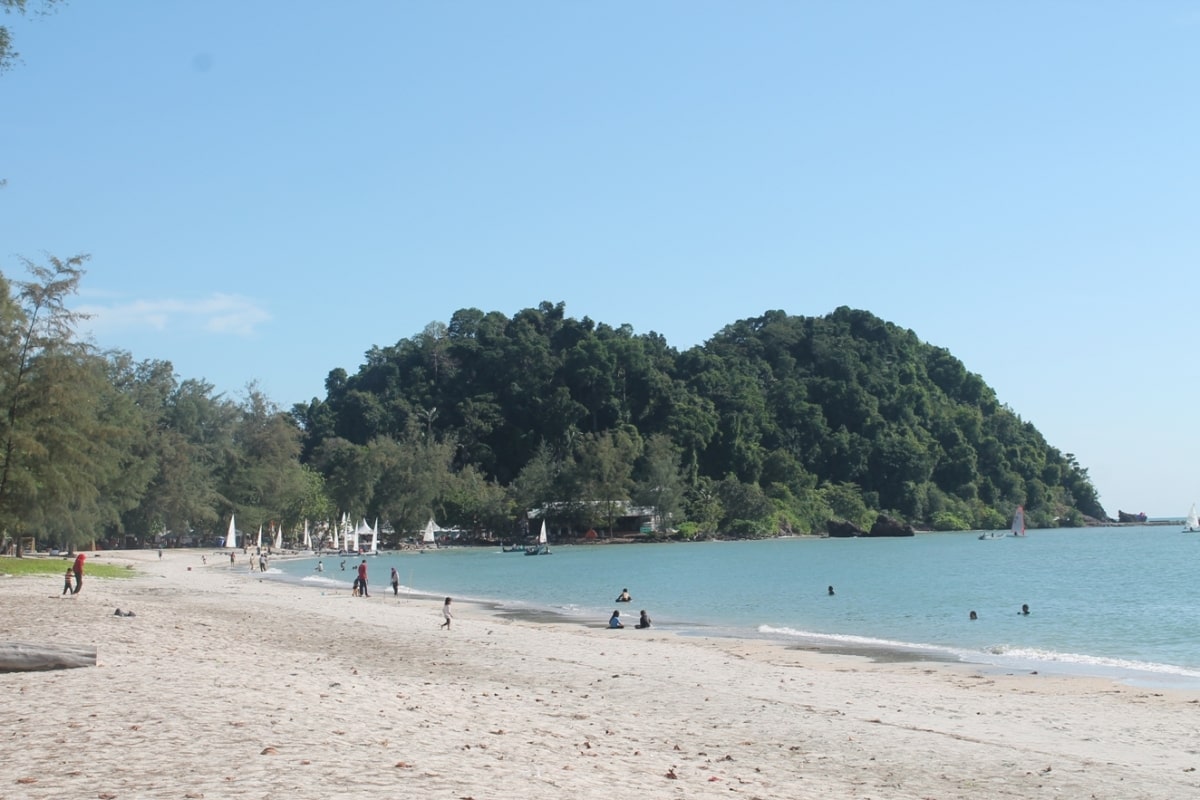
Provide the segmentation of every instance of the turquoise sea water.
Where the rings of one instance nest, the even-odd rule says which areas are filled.
[[[602,625],[615,607],[633,624],[640,609],[647,609],[657,627],[684,633],[765,638],[785,643],[977,663],[1004,669],[1114,676],[1137,684],[1200,687],[1200,582],[1196,576],[1200,535],[1181,533],[1177,526],[1030,531],[1028,537],[981,541],[971,532],[921,534],[905,539],[782,539],[763,541],[649,545],[553,546],[553,555],[533,557],[472,548],[386,554],[368,558],[373,602],[391,597],[388,574],[395,565],[404,591],[492,603],[516,611],[551,611],[587,624]],[[267,576],[322,588],[348,587],[359,559],[348,556],[344,573],[337,555],[323,557],[325,573],[314,573],[315,558],[276,562]],[[617,606],[612,600],[627,586],[634,602]],[[1018,613],[1023,602],[1032,608],[1029,617]]]

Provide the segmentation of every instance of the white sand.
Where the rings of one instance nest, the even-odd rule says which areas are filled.
[[[1200,693],[1141,690],[1098,680],[1042,676],[986,676],[967,667],[911,663],[883,664],[744,641],[688,639],[630,628],[620,631],[513,621],[462,603],[451,631],[440,630],[440,601],[393,597],[379,574],[367,600],[251,579],[213,559],[202,568],[199,551],[168,551],[161,562],[150,551],[90,556],[89,564],[137,559],[141,575],[129,581],[87,578],[79,596],[60,598],[61,577],[0,578],[0,640],[96,645],[100,662],[93,668],[0,675],[0,798],[317,798],[404,797],[488,800],[507,798],[637,799],[648,798],[1180,798],[1200,796]],[[133,618],[112,616],[116,607],[136,612]]]

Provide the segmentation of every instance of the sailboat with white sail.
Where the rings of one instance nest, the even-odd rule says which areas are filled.
[[[1183,532],[1200,532],[1200,516],[1198,516],[1196,504],[1193,502],[1187,516],[1183,530]]]
[[[534,555],[551,554],[548,547],[547,526],[544,519],[541,525],[539,536],[536,544],[526,547],[525,551],[525,555]]]
[[[1018,505],[1014,512],[1011,529],[1011,532],[1014,537],[1026,537],[1026,526],[1023,505]]]
[[[440,528],[436,524],[433,518],[431,517],[424,528],[421,543],[423,548],[437,549],[436,533]]]
[[[230,548],[237,548],[237,534],[235,526],[235,519],[232,513],[225,540],[224,546]]]

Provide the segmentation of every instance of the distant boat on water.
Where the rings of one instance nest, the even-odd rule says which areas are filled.
[[[543,519],[538,539],[536,544],[525,548],[525,555],[535,555],[550,554],[548,546],[547,528],[545,520]]]
[[[1011,529],[1012,535],[1016,537],[1026,537],[1026,526],[1023,505],[1018,505],[1014,512]]]
[[[426,548],[435,549],[438,547],[436,540],[436,535],[437,531],[442,530],[436,524],[431,516],[424,529],[422,539],[422,546]]]
[[[1183,532],[1196,532],[1200,531],[1200,517],[1197,513],[1196,503],[1193,503],[1187,516],[1183,530]]]

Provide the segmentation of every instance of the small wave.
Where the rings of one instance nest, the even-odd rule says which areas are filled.
[[[1200,671],[1174,665],[1084,654],[1059,652],[1036,648],[1016,647],[1005,645],[994,645],[986,650],[989,654],[1017,660],[1074,665],[1114,670],[1163,674],[1191,678],[1200,678]]]
[[[300,579],[301,584],[315,585],[325,587],[331,587],[342,588],[350,582],[349,580],[342,580],[318,574],[314,575],[305,576]]]
[[[979,650],[844,634],[829,634],[761,624],[757,630],[762,634],[836,647],[865,650],[890,650],[924,654],[933,658],[970,663],[980,663],[1008,668],[1035,669],[1053,666],[1061,672],[1111,676],[1126,679],[1140,675],[1157,675],[1200,680],[1200,671],[1175,665],[1048,650],[999,644]]]
[[[800,630],[788,627],[777,627],[766,625],[760,625],[757,630],[761,633],[776,636],[783,636],[847,647],[902,649],[907,650],[956,652],[949,648],[933,645],[846,634],[831,634]]]

